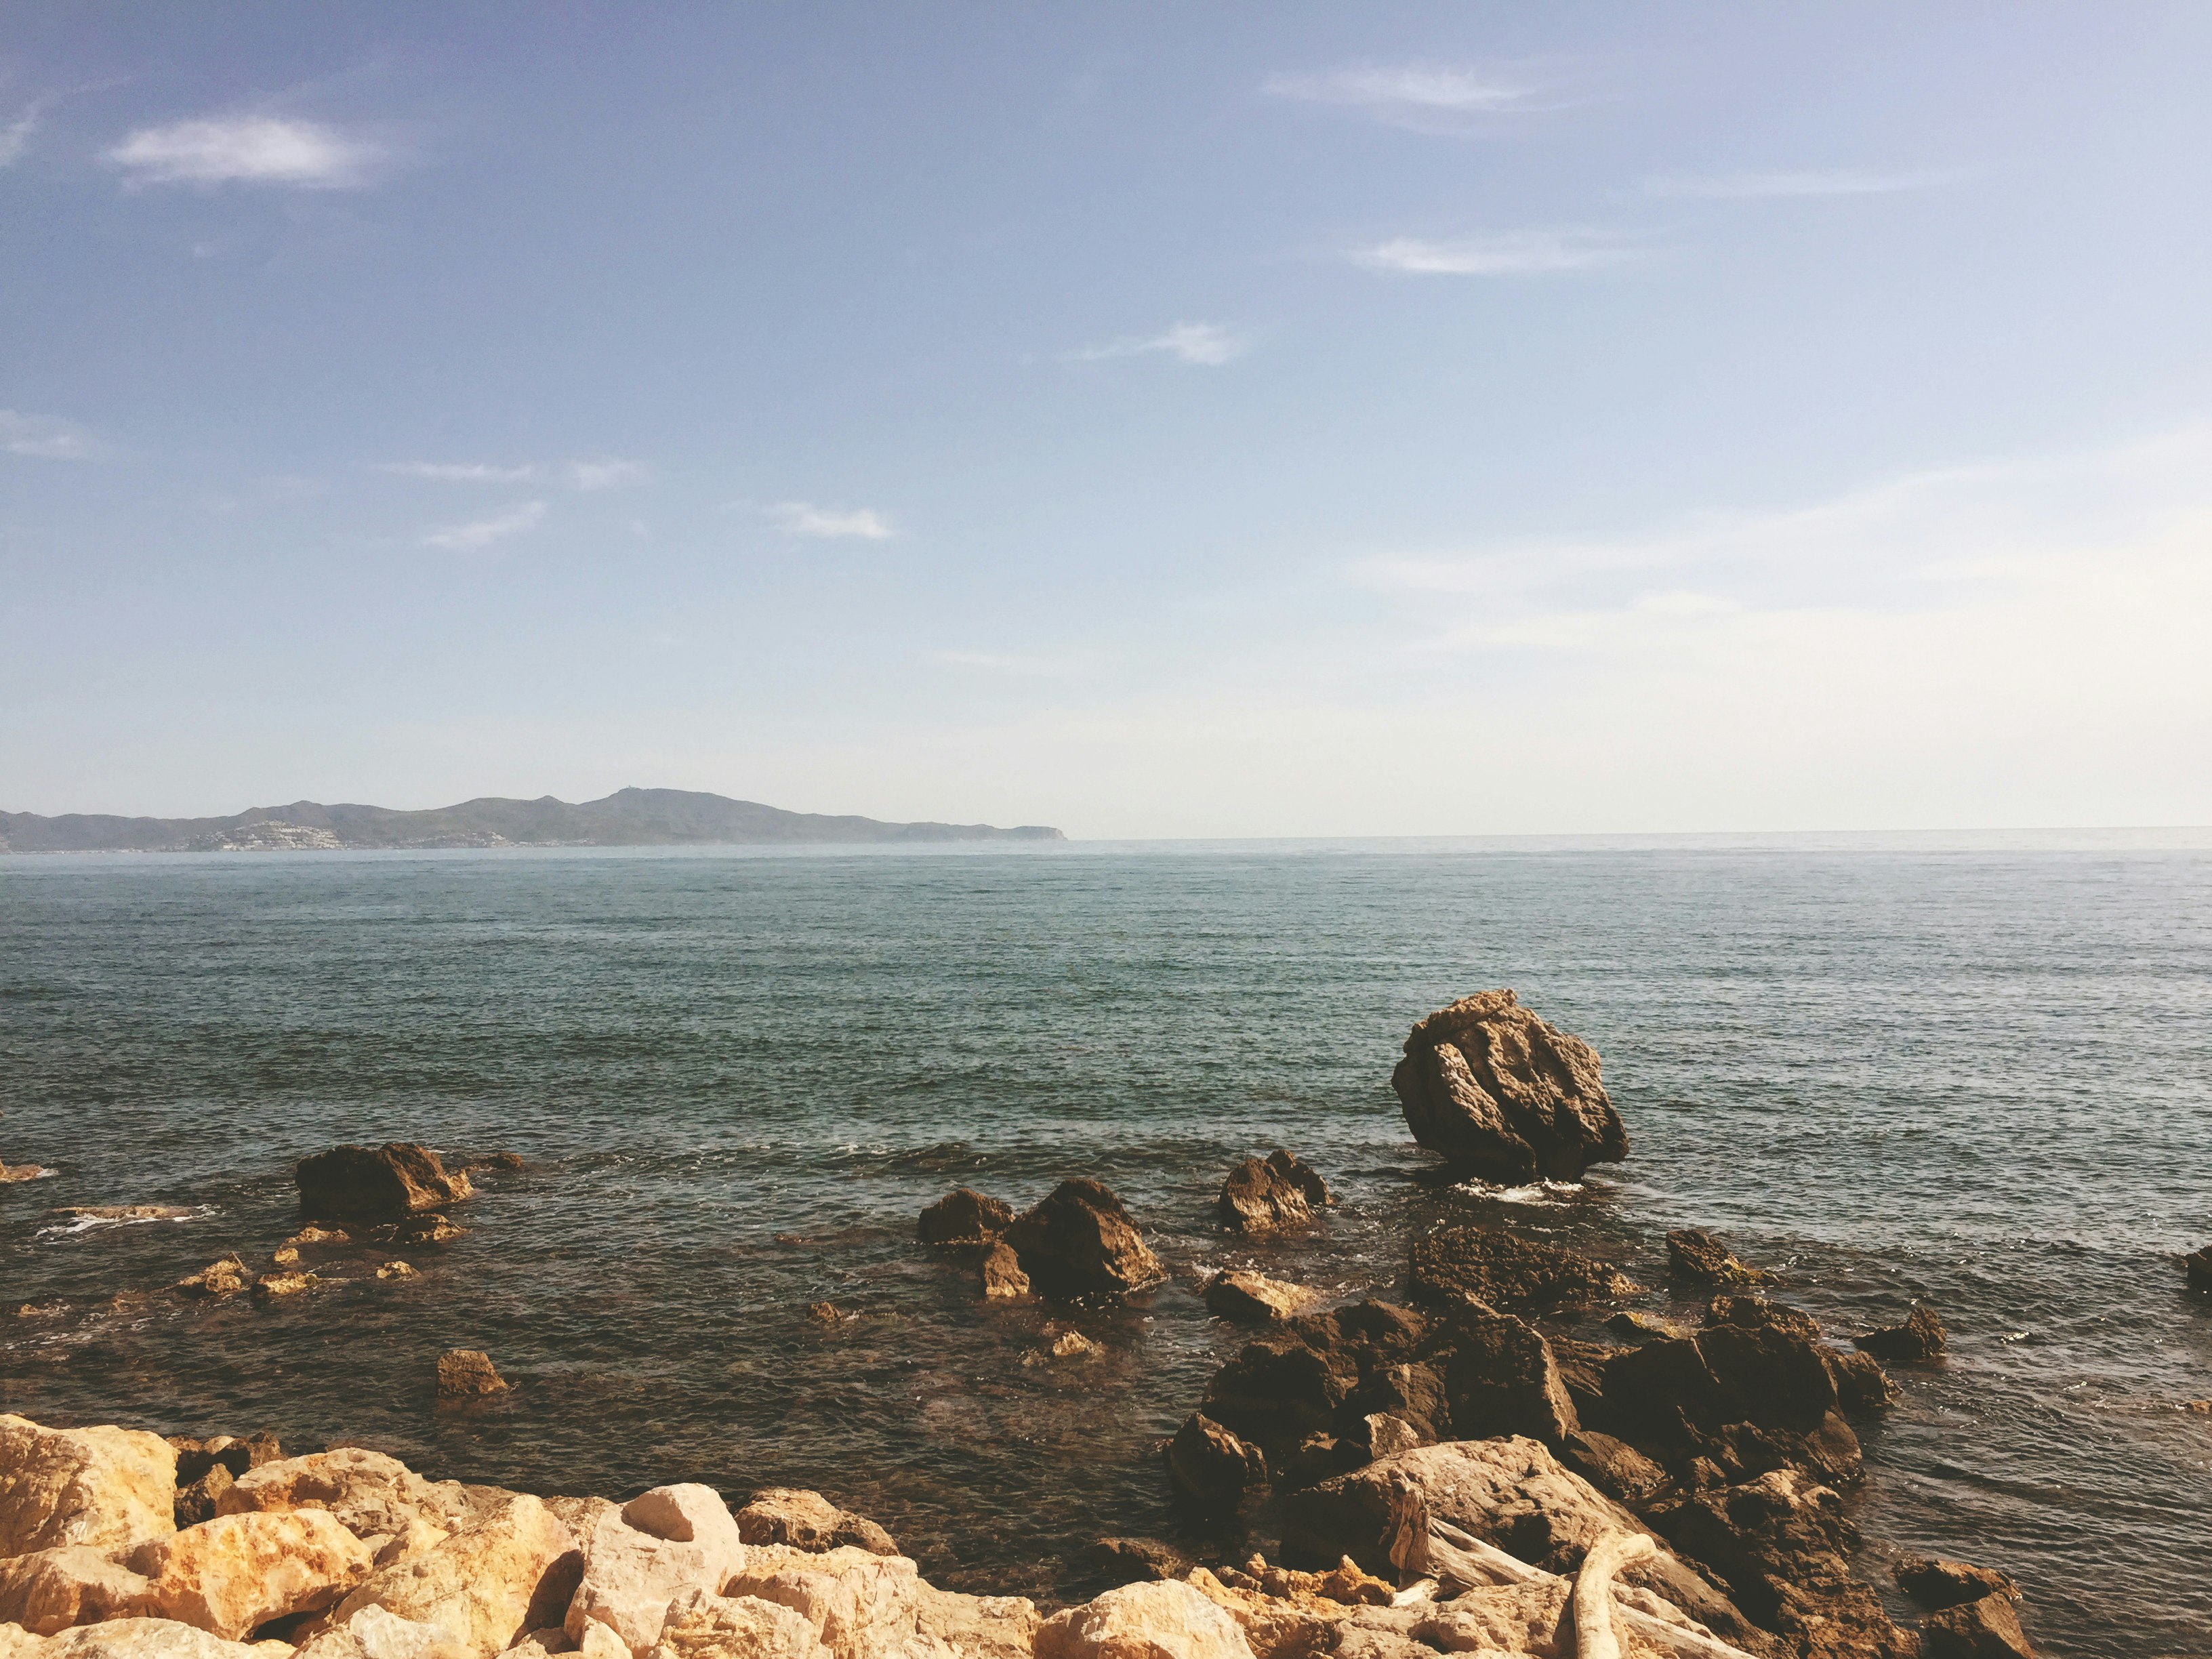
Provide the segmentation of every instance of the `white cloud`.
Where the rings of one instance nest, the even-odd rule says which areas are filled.
[[[1447,240],[1397,238],[1355,252],[1353,260],[1370,268],[1413,274],[1504,276],[1557,274],[1622,264],[1638,257],[1638,250],[1623,240],[1596,233],[1528,230]]]
[[[537,527],[547,515],[544,502],[532,500],[493,518],[445,527],[423,536],[422,545],[451,550],[472,551]]]
[[[571,460],[566,470],[571,485],[579,490],[590,491],[642,483],[651,477],[649,469],[639,462],[621,459]]]
[[[1157,336],[1129,338],[1073,353],[1075,361],[1092,362],[1153,354],[1171,356],[1184,363],[1212,367],[1226,363],[1247,349],[1245,340],[1230,330],[1216,324],[1182,322]]]
[[[872,540],[887,539],[895,533],[889,520],[872,509],[839,509],[819,507],[809,502],[793,501],[779,503],[767,510],[770,520],[788,533],[822,538],[855,538]]]
[[[376,470],[391,474],[434,482],[505,483],[529,481],[538,476],[539,469],[532,464],[507,466],[480,463],[447,463],[416,461],[379,464]]]
[[[1104,659],[1097,652],[1084,651],[1054,656],[950,650],[934,652],[932,659],[943,665],[1012,676],[1053,678],[1078,677],[1100,666]]]
[[[46,459],[84,459],[96,454],[98,447],[85,429],[75,423],[55,417],[24,414],[14,410],[0,410],[0,449],[15,455]]]
[[[1943,187],[1963,182],[1973,176],[1972,169],[1950,168],[1886,173],[1849,169],[1830,170],[1745,172],[1723,175],[1660,177],[1646,180],[1646,192],[1655,197],[1723,200],[1830,198],[1888,194]]]
[[[26,152],[31,135],[36,129],[42,113],[42,106],[34,104],[27,107],[13,119],[0,127],[0,168],[11,165]]]
[[[132,184],[245,182],[317,188],[348,188],[366,185],[386,154],[378,147],[319,123],[266,116],[235,116],[191,120],[136,131],[108,152],[108,160],[125,170]]]
[[[1269,95],[1359,110],[1384,123],[1423,131],[1460,131],[1481,118],[1559,106],[1543,88],[1525,79],[1490,69],[1419,64],[1398,65],[1357,65],[1321,73],[1278,73],[1267,77],[1261,90]]]

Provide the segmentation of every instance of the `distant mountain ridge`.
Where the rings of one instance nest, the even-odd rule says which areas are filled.
[[[605,847],[734,844],[867,843],[1065,840],[1062,831],[1052,827],[884,822],[858,816],[802,813],[705,793],[631,787],[595,800],[570,805],[549,796],[531,800],[485,797],[438,809],[401,811],[370,805],[301,801],[220,817],[162,818],[80,814],[0,813],[0,852],[264,850],[531,847]]]

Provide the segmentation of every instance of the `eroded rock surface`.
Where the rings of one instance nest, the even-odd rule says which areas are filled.
[[[1038,1284],[1064,1294],[1119,1294],[1151,1284],[1163,1276],[1163,1269],[1116,1196],[1102,1183],[1085,1177],[1065,1181],[1044,1200],[1014,1220],[1003,1236],[1019,1257],[1022,1268]]]
[[[1266,1158],[1249,1158],[1231,1172],[1220,1190],[1216,1206],[1224,1223],[1231,1230],[1248,1237],[1258,1237],[1309,1224],[1333,1201],[1326,1183],[1320,1175],[1289,1152],[1279,1150]]]
[[[988,1244],[1003,1234],[1014,1220],[1012,1207],[1004,1201],[966,1187],[956,1188],[922,1212],[917,1225],[917,1237],[925,1244],[945,1246],[977,1246]]]
[[[77,1625],[145,1614],[148,1583],[144,1577],[124,1566],[106,1550],[73,1544],[0,1559],[0,1623],[12,1623],[38,1636],[48,1636]]]
[[[1208,1309],[1218,1317],[1241,1324],[1266,1324],[1286,1320],[1298,1314],[1317,1299],[1317,1293],[1306,1287],[1268,1278],[1255,1272],[1230,1269],[1208,1279],[1200,1294]]]
[[[803,1489],[769,1488],[757,1492],[733,1516],[744,1543],[783,1545],[804,1550],[824,1552],[843,1547],[853,1547],[885,1556],[899,1553],[889,1532],[871,1519],[836,1506],[818,1492]]]
[[[1229,1613],[1188,1583],[1165,1581],[1131,1584],[1109,1592],[1080,1607],[1070,1608],[1044,1621],[1036,1633],[1036,1659],[1256,1659],[1242,1628]]]
[[[73,1544],[119,1551],[174,1532],[176,1454],[160,1436],[110,1426],[64,1430],[46,1428],[18,1415],[0,1415],[0,1558]]]
[[[1941,1356],[1948,1346],[1948,1335],[1941,1320],[1932,1309],[1923,1304],[1914,1308],[1908,1318],[1899,1326],[1875,1329],[1856,1334],[1851,1340],[1859,1349],[1893,1363],[1925,1364]]]
[[[144,1605],[155,1615],[185,1622],[230,1640],[241,1640],[261,1624],[329,1606],[370,1574],[374,1563],[373,1553],[332,1515],[317,1509],[225,1515],[143,1545],[130,1557],[130,1565],[149,1580]]]
[[[1772,1273],[1741,1262],[1712,1234],[1696,1229],[1680,1229],[1666,1234],[1669,1272],[1677,1278],[1710,1285],[1752,1285],[1771,1281]]]
[[[606,1625],[633,1655],[643,1656],[653,1647],[672,1599],[690,1586],[724,1586],[748,1559],[737,1522],[712,1487],[687,1483],[648,1491],[617,1511],[610,1506],[591,1514],[579,1534],[582,1571],[563,1621],[569,1638],[581,1647],[592,1623]]]
[[[1552,1312],[1571,1307],[1601,1304],[1634,1293],[1636,1286],[1612,1266],[1579,1252],[1487,1226],[1442,1226],[1416,1240],[1410,1249],[1410,1282],[1416,1300],[1444,1304],[1468,1298],[1501,1310],[1520,1314]]]
[[[544,1503],[534,1497],[517,1494],[427,1549],[380,1569],[338,1603],[331,1624],[344,1623],[368,1606],[380,1607],[398,1617],[437,1628],[473,1659],[486,1659],[512,1645],[525,1632],[558,1623],[574,1591],[574,1538]]]

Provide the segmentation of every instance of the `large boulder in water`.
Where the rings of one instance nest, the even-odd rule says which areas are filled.
[[[1085,1177],[1065,1181],[1044,1200],[1014,1220],[1003,1237],[1018,1255],[1023,1270],[1044,1287],[1068,1293],[1121,1293],[1153,1282],[1163,1277],[1163,1269],[1116,1196],[1102,1183]]]
[[[1231,1173],[1220,1190],[1217,1206],[1224,1225],[1248,1237],[1257,1237],[1309,1223],[1333,1201],[1324,1179],[1310,1167],[1287,1151],[1278,1151],[1266,1159],[1249,1158]]]
[[[1586,1042],[1554,1028],[1518,1003],[1512,989],[1500,989],[1465,997],[1415,1024],[1391,1079],[1415,1139],[1452,1165],[1489,1181],[1519,1184],[1537,1179],[1577,1180],[1591,1163],[1620,1161],[1629,1152],[1626,1130],[1601,1083],[1599,1056]]]
[[[1014,1219],[1014,1212],[1005,1201],[966,1187],[956,1188],[921,1212],[917,1226],[917,1238],[925,1244],[948,1246],[985,1246],[998,1239]]]
[[[312,1218],[396,1222],[470,1197],[474,1188],[465,1171],[447,1171],[436,1153],[417,1144],[394,1142],[377,1148],[348,1144],[300,1160],[295,1171],[302,1213]]]

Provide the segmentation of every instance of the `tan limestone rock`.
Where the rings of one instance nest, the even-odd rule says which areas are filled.
[[[304,1644],[298,1650],[301,1659],[462,1659],[466,1650],[453,1641],[441,1627],[400,1617],[380,1606],[362,1607],[344,1621],[329,1626]]]
[[[1200,1294],[1208,1309],[1218,1317],[1237,1323],[1262,1324],[1290,1319],[1317,1299],[1317,1293],[1306,1287],[1268,1278],[1255,1272],[1233,1269],[1217,1273],[1206,1282]]]
[[[921,1580],[915,1587],[915,1631],[910,1651],[914,1659],[1032,1659],[1042,1619],[1031,1600],[1017,1596],[979,1596],[941,1590]]]
[[[1236,1620],[1191,1584],[1176,1580],[1126,1585],[1045,1620],[1037,1631],[1036,1659],[1256,1659],[1251,1646]]]
[[[367,1606],[379,1606],[404,1619],[436,1626],[475,1659],[501,1652],[550,1615],[540,1600],[550,1579],[564,1585],[556,1576],[560,1563],[572,1556],[575,1540],[549,1509],[535,1497],[520,1494],[509,1497],[501,1507],[425,1552],[379,1570],[339,1603],[333,1623],[348,1620]]]
[[[38,1636],[47,1636],[77,1625],[138,1615],[146,1611],[147,1579],[119,1564],[107,1552],[81,1545],[60,1547],[0,1560],[0,1621],[15,1624]]]
[[[47,1429],[19,1416],[0,1414],[0,1558],[70,1544],[119,1550],[174,1532],[175,1453],[159,1436],[110,1426],[69,1430]]]
[[[563,1621],[568,1635],[581,1648],[593,1622],[609,1626],[633,1655],[644,1656],[657,1644],[671,1601],[689,1588],[721,1589],[748,1557],[735,1520],[712,1487],[687,1484],[653,1489],[617,1511],[608,1508],[592,1513],[578,1536],[582,1553],[581,1575]]]
[[[869,1518],[839,1508],[817,1492],[802,1489],[769,1488],[757,1492],[734,1516],[743,1541],[750,1544],[781,1544],[811,1551],[826,1551],[845,1546],[857,1547],[879,1555],[897,1555],[897,1547],[887,1531]]]
[[[287,1644],[245,1644],[227,1640],[193,1626],[167,1619],[132,1617],[75,1627],[36,1644],[22,1659],[278,1659],[292,1651]],[[12,1659],[3,1644],[0,1644],[0,1659]]]
[[[509,1385],[500,1376],[488,1354],[482,1351],[454,1348],[445,1352],[437,1361],[436,1391],[442,1397],[478,1397],[505,1392]]]
[[[261,1274],[253,1280],[252,1293],[258,1300],[272,1300],[300,1294],[314,1288],[321,1283],[319,1277],[312,1272]]]
[[[726,1595],[756,1597],[791,1608],[803,1616],[836,1659],[874,1659],[877,1655],[898,1654],[913,1636],[917,1624],[918,1571],[915,1561],[901,1556],[884,1557],[848,1546],[817,1554],[777,1545],[750,1548],[743,1566],[723,1587]]]
[[[215,1297],[236,1294],[245,1290],[248,1283],[245,1264],[240,1257],[233,1253],[179,1281],[173,1287],[181,1295],[204,1297]]]
[[[216,1499],[218,1515],[300,1510],[327,1510],[358,1537],[380,1551],[392,1538],[406,1536],[418,1517],[441,1522],[452,1506],[435,1486],[389,1455],[363,1448],[349,1447],[269,1462],[247,1471]]]
[[[672,1602],[650,1659],[831,1659],[813,1627],[799,1611],[750,1595],[724,1596],[696,1588],[682,1594]]]
[[[238,1641],[262,1623],[328,1606],[369,1574],[374,1560],[372,1551],[327,1511],[301,1510],[225,1515],[140,1547],[130,1562],[149,1580],[147,1598],[149,1611]]]

